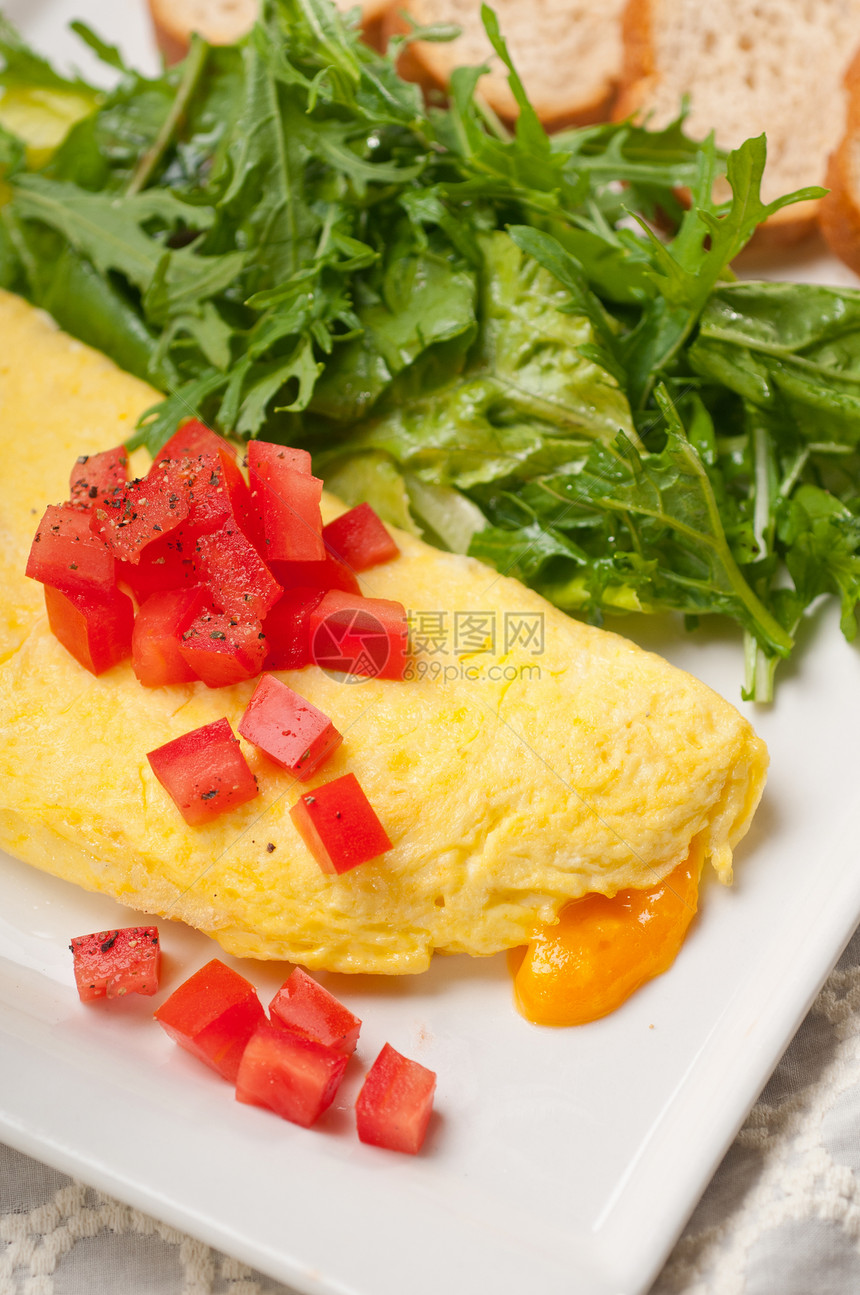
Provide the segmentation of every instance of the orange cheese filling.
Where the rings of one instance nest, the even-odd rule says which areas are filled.
[[[616,1010],[642,983],[668,969],[677,955],[696,910],[702,861],[702,847],[694,841],[688,858],[657,885],[649,889],[626,889],[609,898],[595,893],[565,905],[558,922],[541,930],[526,947],[513,950],[509,956],[517,1008],[523,1016],[536,1024],[562,1026],[585,1024]]]

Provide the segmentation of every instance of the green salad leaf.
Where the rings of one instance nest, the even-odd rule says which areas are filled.
[[[468,552],[534,586],[561,607],[598,621],[612,612],[680,611],[691,626],[707,615],[729,616],[744,633],[747,695],[766,701],[807,609],[825,594],[839,599],[845,636],[855,636],[860,574],[860,293],[805,285],[736,283],[730,265],[763,220],[817,188],[764,203],[765,138],[750,139],[729,154],[686,135],[683,114],[660,130],[622,121],[545,134],[517,73],[495,15],[484,5],[483,22],[519,109],[512,131],[498,121],[480,98],[481,67],[455,71],[447,104],[430,103],[396,71],[398,53],[411,39],[450,39],[452,28],[413,30],[383,55],[362,44],[352,22],[327,0],[264,0],[258,25],[235,46],[212,48],[195,38],[184,62],[145,78],[91,31],[75,29],[110,72],[110,90],[63,77],[0,23],[0,283],[50,311],[62,326],[166,394],[143,417],[133,440],[154,452],[191,413],[226,432],[306,446],[333,489],[351,503],[368,499],[384,518],[454,552]]]

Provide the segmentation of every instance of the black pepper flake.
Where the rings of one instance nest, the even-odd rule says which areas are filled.
[[[337,810],[339,811],[335,811],[335,817],[340,820],[342,816],[341,811]]]
[[[101,952],[106,953],[114,946],[119,933],[118,931],[114,931],[100,946]]]
[[[218,793],[218,789],[213,789],[209,791],[201,794],[201,799],[207,801],[213,799]]]
[[[84,464],[88,461],[89,455],[84,454],[77,457],[76,462],[80,464]]]
[[[69,564],[69,569],[72,570],[77,570],[78,568],[78,564],[73,562]]]
[[[223,631],[215,630],[210,632],[210,638],[218,640],[226,640],[226,635]]]
[[[88,491],[88,497],[95,500],[98,496],[98,488],[95,486],[91,486]]]
[[[266,847],[267,853],[273,853],[276,848],[275,843],[269,842]]]
[[[164,529],[157,523],[153,523],[153,530],[160,533]]]

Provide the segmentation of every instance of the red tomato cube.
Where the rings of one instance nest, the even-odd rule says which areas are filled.
[[[231,615],[215,612],[207,607],[184,631],[178,645],[180,657],[196,677],[212,688],[229,686],[260,674],[265,656],[265,641],[260,623],[251,617],[241,622]]]
[[[208,591],[198,587],[187,589],[167,590],[151,594],[141,606],[135,619],[131,642],[132,667],[140,683],[148,688],[195,681],[198,677],[183,657],[180,649],[183,632],[208,608]]]
[[[120,446],[114,449],[90,455],[82,455],[77,460],[70,477],[70,501],[74,506],[88,510],[103,500],[114,498],[121,492],[128,479],[128,457],[124,447]]]
[[[355,1050],[362,1022],[337,999],[300,967],[296,967],[271,1001],[269,1011],[272,1019],[302,1037],[310,1039],[349,1057]]]
[[[106,596],[116,587],[116,565],[113,554],[104,541],[91,532],[89,513],[70,505],[48,506],[39,525],[31,547],[26,570],[28,576],[46,585],[72,593]]]
[[[147,758],[156,777],[171,797],[187,823],[194,826],[209,822],[228,810],[240,806],[258,795],[256,780],[248,765],[227,719],[223,718],[182,735],[147,754]]]
[[[399,556],[399,549],[380,518],[368,503],[363,503],[345,513],[323,528],[323,537],[327,550],[345,563],[354,571],[361,572]]]
[[[72,656],[96,677],[131,655],[134,614],[131,600],[116,588],[103,597],[67,592],[45,585],[44,592],[49,624],[54,635]]]
[[[320,505],[323,483],[305,470],[306,459],[296,459],[302,452],[263,442],[251,441],[248,448],[250,486],[255,509],[261,521],[266,560],[303,561],[323,560],[325,556]]]
[[[408,624],[404,607],[396,601],[362,597],[331,589],[310,615],[310,646],[312,661],[325,670],[340,674],[396,679],[403,679],[407,662]]]
[[[236,1081],[242,1056],[249,1039],[260,1024],[265,1021],[265,1014],[252,984],[218,959],[213,959],[182,984],[155,1012],[155,1019],[175,1042],[232,1083]]]
[[[129,585],[140,605],[153,593],[172,589],[189,588],[199,583],[195,551],[196,537],[181,525],[167,535],[160,537],[146,546],[136,564],[123,561],[117,562],[117,579]]]
[[[250,492],[237,463],[235,451],[219,437],[207,432],[210,441],[208,449],[182,458],[167,460],[163,451],[154,463],[147,476],[152,477],[162,468],[179,469],[185,479],[189,505],[189,511],[186,524],[196,534],[208,533],[219,529],[229,521],[233,521],[247,531],[254,515]],[[180,436],[178,432],[169,444]]]
[[[188,495],[188,471],[177,462],[170,460],[158,460],[148,476],[128,483],[116,498],[106,499],[92,512],[91,526],[108,544],[117,558],[136,564],[147,545],[178,527],[187,517],[190,505]]]
[[[305,843],[324,872],[340,874],[381,855],[392,848],[392,843],[354,775],[350,772],[303,795],[290,811],[293,822]]]
[[[225,482],[225,462],[229,471],[239,472],[234,460],[226,455],[224,463],[218,453],[208,453],[180,461],[187,485],[189,509],[184,526],[195,536],[217,530],[234,517],[230,493]],[[160,463],[156,462],[149,475],[157,471]]]
[[[305,450],[257,440],[251,440],[248,445],[246,459],[252,491],[261,477],[265,480],[271,475],[273,463],[310,476],[312,472],[311,454]]]
[[[340,1084],[349,1058],[318,1043],[301,1037],[272,1023],[263,1022],[250,1039],[242,1057],[236,1082],[236,1096],[238,1101],[268,1108],[285,1119],[309,1128],[330,1105]]]
[[[386,1043],[369,1072],[356,1102],[357,1131],[362,1142],[415,1155],[421,1148],[432,1111],[436,1074],[417,1062],[407,1059]]]
[[[218,531],[200,536],[195,545],[195,558],[201,582],[209,585],[213,601],[220,610],[244,619],[252,617],[262,621],[281,596],[282,590],[251,541],[235,520]]]
[[[74,960],[74,973],[79,996],[82,1002],[104,997],[114,998],[133,993],[149,996],[158,992],[161,958],[157,927],[147,926],[111,930],[73,938],[70,945]]]
[[[270,759],[302,781],[306,780],[333,752],[344,740],[326,715],[272,675],[263,675],[238,725],[239,733],[265,753]]]
[[[157,460],[192,458],[205,454],[215,454],[224,452],[236,460],[236,450],[229,442],[196,419],[188,419],[171,437],[156,456]]]
[[[351,593],[360,594],[360,585],[355,575],[348,566],[328,553],[322,561],[304,562],[272,562],[271,567],[274,576],[283,588],[294,588],[303,587],[323,590],[336,589]]]
[[[318,589],[296,588],[287,590],[263,622],[266,647],[265,668],[278,670],[299,669],[310,664],[310,614],[323,598],[324,591]]]

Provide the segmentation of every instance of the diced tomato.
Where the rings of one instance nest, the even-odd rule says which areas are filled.
[[[88,513],[70,505],[48,506],[39,525],[31,547],[26,570],[28,576],[46,585],[72,593],[107,595],[116,587],[116,564],[112,553],[102,539],[92,533]]]
[[[323,528],[323,539],[328,551],[340,559],[354,571],[361,572],[399,556],[399,549],[380,518],[368,503],[363,503],[345,513]]]
[[[340,1084],[349,1057],[269,1022],[263,1022],[249,1041],[242,1057],[236,1082],[236,1097],[240,1102],[261,1106],[271,1110],[283,1118],[309,1128],[330,1105]]]
[[[342,744],[343,738],[326,715],[279,680],[268,674],[262,677],[237,727],[240,734],[263,751],[270,759],[303,782]]]
[[[134,616],[132,601],[117,588],[103,597],[62,591],[46,585],[44,591],[49,624],[54,635],[66,649],[85,669],[98,676],[129,656],[131,651]]]
[[[358,1136],[362,1142],[415,1155],[421,1148],[432,1111],[436,1080],[435,1073],[416,1062],[406,1058],[386,1043],[367,1075],[356,1103],[356,1113]]]
[[[274,1021],[281,1024],[302,1037],[310,1039],[347,1056],[354,1053],[362,1022],[337,999],[300,967],[296,967],[271,1001],[269,1012]]]
[[[228,441],[196,419],[189,419],[171,437],[156,456],[156,460],[192,458],[205,454],[216,454],[223,451],[236,460],[236,450]]]
[[[305,450],[257,440],[251,440],[248,445],[246,458],[252,491],[255,486],[255,482],[261,478],[265,481],[277,470],[273,465],[288,468],[308,476],[312,474],[311,455]]]
[[[90,455],[82,455],[77,460],[70,477],[70,501],[74,506],[88,510],[102,501],[116,497],[122,490],[127,481],[128,456],[123,445],[114,449]]]
[[[261,519],[266,560],[301,561],[320,561],[325,557],[320,506],[323,483],[308,472],[291,465],[290,457],[297,453],[276,445],[252,441],[249,445],[249,472],[252,496],[256,510]]]
[[[196,560],[196,539],[182,526],[148,544],[141,554],[139,563],[117,562],[117,579],[128,584],[140,605],[152,594],[171,589],[189,588],[199,582]]]
[[[322,561],[304,562],[271,562],[271,569],[275,578],[283,588],[316,588],[325,591],[336,589],[360,595],[360,585],[355,575],[346,565],[329,554]]]
[[[408,624],[404,607],[396,601],[361,597],[331,589],[310,615],[310,646],[312,661],[322,668],[336,673],[394,679],[403,679],[407,660]]]
[[[247,531],[252,512],[250,492],[233,454],[225,447],[176,461],[184,478],[188,496],[189,510],[185,525],[195,536],[216,531],[229,522],[237,524]],[[164,466],[165,461],[158,458],[150,470],[150,478]]]
[[[178,643],[179,655],[195,676],[211,688],[228,686],[256,676],[261,672],[265,655],[265,641],[260,623],[251,617],[242,622],[227,614],[214,612],[211,608],[204,611],[188,625]]]
[[[104,997],[114,998],[133,993],[149,996],[158,992],[161,958],[158,930],[152,926],[108,930],[72,939],[70,947],[74,960],[74,973],[79,996],[82,1002]]]
[[[150,543],[178,527],[187,517],[189,510],[188,487],[188,468],[173,460],[158,460],[148,477],[129,482],[116,498],[105,500],[92,513],[92,529],[106,541],[117,558],[135,564],[139,562],[141,553]]]
[[[198,677],[181,655],[180,646],[183,633],[208,607],[208,591],[197,586],[189,589],[167,590],[151,594],[139,609],[134,625],[131,642],[133,670],[139,681],[147,688],[195,681]]]
[[[155,776],[173,800],[186,822],[193,826],[207,823],[226,811],[237,807],[256,797],[258,790],[256,780],[248,765],[227,719],[223,718],[177,737],[146,755]]]
[[[263,622],[266,647],[265,667],[269,669],[299,669],[310,664],[310,614],[323,598],[324,591],[318,589],[296,588],[287,590]]]
[[[392,843],[354,775],[350,773],[305,793],[289,812],[300,835],[324,872],[340,874],[381,855],[392,848]]]
[[[225,482],[225,468],[220,454],[200,454],[194,458],[181,460],[182,470],[186,475],[189,509],[183,528],[196,537],[202,534],[217,530],[234,517],[230,494]],[[238,473],[234,461],[226,456],[227,463]],[[157,462],[150,471],[155,472],[159,466]]]
[[[231,1082],[236,1081],[242,1055],[251,1036],[266,1017],[252,984],[218,959],[213,959],[181,985],[155,1012],[155,1018],[173,1040]]]
[[[282,590],[249,538],[235,522],[230,522],[219,531],[199,537],[195,546],[196,561],[201,581],[209,586],[215,605],[224,612],[231,613],[244,619],[250,616],[262,621],[280,597]]]

